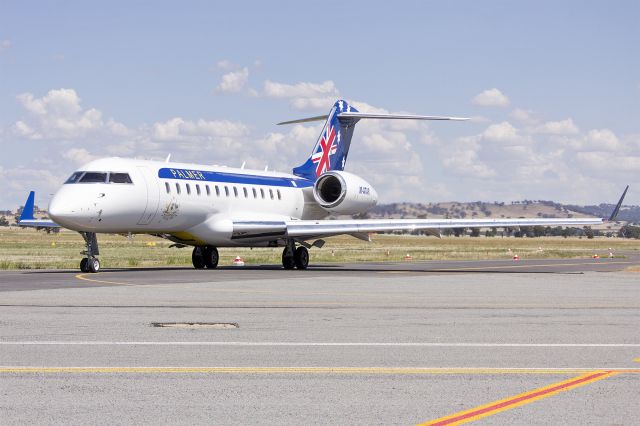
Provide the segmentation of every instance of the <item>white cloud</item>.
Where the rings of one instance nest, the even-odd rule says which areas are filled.
[[[6,39],[2,40],[0,40],[0,52],[2,52],[8,50],[11,46],[12,44],[10,40]]]
[[[232,71],[222,76],[220,84],[216,88],[217,92],[228,93],[236,93],[242,91],[248,82],[249,72],[248,68],[245,67],[241,69],[236,71]]]
[[[530,125],[537,123],[538,121],[533,111],[519,108],[517,108],[511,112],[510,117],[522,123]]]
[[[509,101],[508,97],[504,95],[501,91],[496,88],[491,88],[493,89],[488,89],[475,96],[472,100],[473,104],[481,106],[494,107],[505,107],[509,105]]]
[[[248,127],[242,123],[223,120],[219,120],[209,121],[201,119],[195,121],[185,120],[179,117],[176,117],[164,122],[158,122],[153,125],[153,138],[158,141],[177,141],[210,140],[216,138],[238,138],[247,135],[249,131]]]
[[[279,83],[268,80],[264,82],[264,92],[265,96],[275,98],[301,98],[299,97],[310,98],[326,95],[333,95],[338,96],[338,91],[333,81],[327,81],[318,84],[314,83],[302,82],[294,84],[289,84]]]
[[[620,149],[620,143],[617,137],[611,130],[607,129],[595,129],[588,132],[586,138],[590,145],[596,149],[604,151],[614,151]]]
[[[20,120],[13,124],[14,135],[31,139],[74,139],[84,137],[93,133],[101,133],[121,135],[127,134],[128,130],[125,126],[110,119],[105,123],[99,110],[92,108],[85,110],[81,107],[81,100],[74,89],[55,89],[50,91],[44,96],[38,99],[31,93],[18,94],[17,99],[29,115],[28,119]]]
[[[224,59],[217,62],[216,65],[217,68],[223,70],[232,70],[238,68],[234,63],[229,60],[225,59]]]
[[[94,160],[98,158],[98,156],[93,155],[89,153],[87,149],[81,148],[72,148],[61,154],[64,158],[69,160],[78,165],[82,165]]]
[[[289,99],[292,108],[299,110],[308,110],[327,109],[336,101],[339,96],[339,92],[333,81],[326,81],[322,83],[317,83],[301,82],[294,84],[288,84],[275,82],[268,80],[264,82],[262,96],[270,98],[283,99]]]
[[[504,142],[511,142],[520,140],[517,129],[510,124],[511,123],[505,121],[498,124],[494,124],[489,126],[482,134],[484,138],[491,141]]]
[[[538,133],[554,135],[567,135],[578,134],[579,130],[571,118],[559,121],[552,121],[546,122],[539,126],[534,129],[534,133]]]

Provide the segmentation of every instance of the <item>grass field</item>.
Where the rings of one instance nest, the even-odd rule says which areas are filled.
[[[321,249],[314,248],[310,250],[312,263],[402,261],[407,253],[415,260],[447,260],[510,259],[516,253],[522,258],[571,258],[590,257],[595,254],[608,257],[610,250],[619,258],[619,252],[639,251],[640,241],[614,238],[587,239],[546,237],[542,238],[524,238],[446,237],[440,238],[420,236],[374,235],[371,244],[348,236],[327,238],[325,246]],[[50,234],[32,229],[0,228],[0,269],[55,269],[78,268],[84,244],[80,235],[70,231],[63,231],[58,234]],[[102,234],[98,236],[102,267],[191,266],[191,248],[170,248],[168,241],[145,235],[136,235],[131,239],[118,235]],[[247,265],[270,264],[280,264],[282,248],[273,249],[221,248],[220,253],[220,265],[230,265],[236,256],[241,256]]]

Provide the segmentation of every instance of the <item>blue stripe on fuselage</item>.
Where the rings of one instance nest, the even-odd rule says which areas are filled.
[[[284,187],[297,187],[299,188],[313,186],[313,182],[306,179],[265,176],[207,171],[189,169],[169,168],[160,168],[158,174],[158,178],[210,182],[273,186]]]

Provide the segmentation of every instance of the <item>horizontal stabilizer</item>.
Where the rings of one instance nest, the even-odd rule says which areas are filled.
[[[460,117],[438,116],[413,115],[397,114],[378,114],[354,112],[342,112],[337,114],[338,119],[379,119],[414,120],[424,120],[441,121],[445,120],[456,121],[465,121],[471,118]],[[326,120],[330,115],[321,115],[277,123],[277,125],[282,125]]]
[[[375,114],[371,113],[351,112],[343,112],[338,114],[338,118],[347,118],[370,119],[390,119],[413,120],[442,120],[465,121],[470,119],[468,118],[460,117],[438,116],[413,115],[395,114]]]

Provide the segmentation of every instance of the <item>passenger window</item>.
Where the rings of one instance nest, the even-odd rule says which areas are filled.
[[[257,192],[256,188],[252,188],[252,191],[254,199],[257,198]]]
[[[166,193],[169,194],[170,194],[170,186],[168,182],[165,182]]]
[[[246,198],[248,198],[248,192],[246,187],[243,187],[243,191],[245,199]]]
[[[225,186],[224,189],[225,189],[225,193],[226,197],[229,197],[230,193],[229,194],[229,190],[227,186]]]
[[[234,195],[237,199],[238,195],[238,192],[237,187],[234,186],[233,189]]]
[[[207,196],[210,196],[211,195],[210,188],[207,184],[206,186],[206,190]]]
[[[101,172],[86,172],[82,177],[80,180],[80,183],[106,183],[107,173]]]
[[[68,184],[76,183],[80,178],[84,172],[80,171],[76,172],[75,172],[63,183]]]
[[[280,190],[277,190],[277,196],[278,200],[279,200],[283,199],[281,198],[281,194]]]
[[[191,193],[190,184],[187,183],[186,186],[186,190],[188,195],[192,194]]]
[[[265,197],[265,193],[263,188],[260,188],[261,198],[264,199]]]
[[[181,189],[179,183],[176,183],[175,186],[176,186],[176,190],[177,194],[181,194]]]
[[[132,182],[131,178],[130,178],[129,174],[125,173],[115,173],[111,172],[109,175],[109,181],[110,183],[123,184],[131,184]]]
[[[220,196],[220,191],[218,186],[216,184],[215,188],[216,196]]]
[[[197,185],[196,183],[196,191],[198,196],[202,195],[201,194],[200,188],[198,183]]]
[[[273,190],[271,189],[269,189],[270,198],[273,200],[274,198]]]

